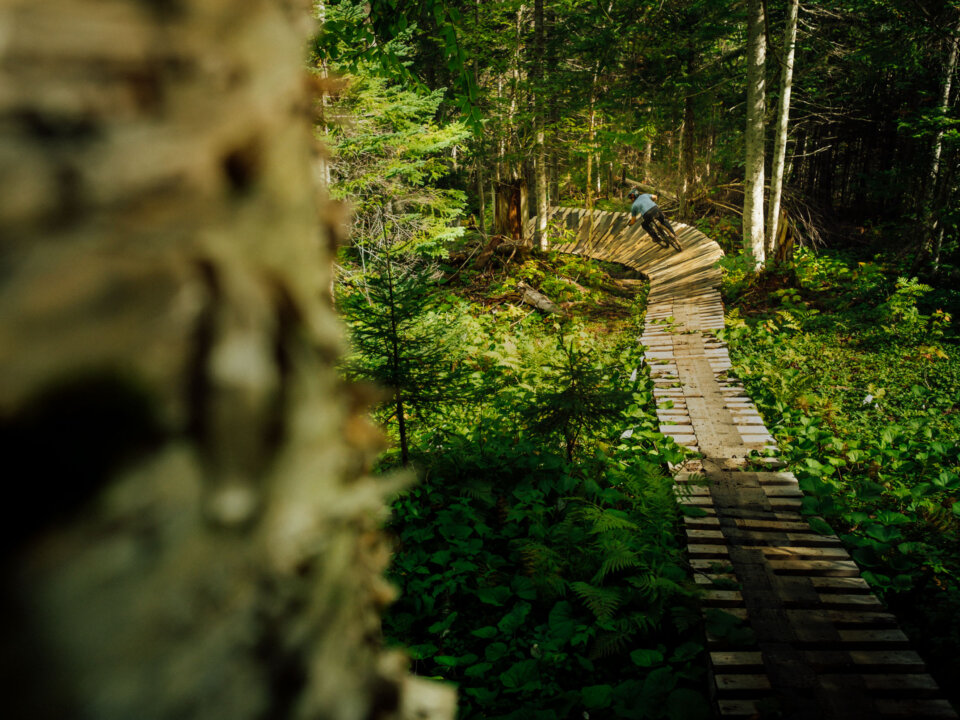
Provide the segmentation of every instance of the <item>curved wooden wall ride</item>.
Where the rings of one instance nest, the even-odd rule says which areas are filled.
[[[685,517],[690,562],[704,591],[704,608],[717,608],[747,620],[756,641],[736,646],[723,639],[709,637],[718,713],[723,717],[775,717],[796,719],[957,718],[891,615],[871,591],[837,536],[814,533],[800,513],[802,494],[794,477],[775,456],[776,445],[740,383],[726,377],[730,362],[726,347],[712,333],[723,326],[723,309],[718,290],[720,271],[713,266],[723,253],[716,243],[691,226],[675,223],[683,251],[656,246],[638,224],[628,228],[629,214],[556,208],[551,215],[555,233],[567,233],[553,249],[625,264],[645,274],[651,281],[643,342],[654,381],[661,431],[702,456],[676,469],[678,502],[705,510],[703,517]],[[746,461],[754,449],[770,457]]]

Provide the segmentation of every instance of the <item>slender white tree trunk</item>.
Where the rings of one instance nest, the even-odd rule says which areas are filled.
[[[937,186],[940,174],[940,163],[944,134],[942,128],[938,127],[932,144],[930,165],[923,195],[921,213],[924,231],[923,252],[933,259],[935,264],[939,262],[940,245],[937,224],[934,218],[934,205],[937,194]],[[948,111],[953,77],[957,66],[960,29],[960,21],[951,28],[947,61],[944,65],[938,109],[940,117]]]
[[[745,192],[743,214],[743,233],[744,251],[752,257],[754,268],[758,269],[764,264],[764,219],[763,215],[764,171],[765,60],[764,6],[762,0],[748,0],[747,63],[747,96],[745,142]]]
[[[784,38],[784,64],[782,68],[781,91],[779,101],[776,131],[771,172],[766,234],[766,251],[768,255],[775,256],[777,252],[776,244],[779,230],[780,207],[788,133],[790,102],[795,53],[799,0],[790,0]]]
[[[536,172],[536,190],[537,222],[535,232],[535,242],[542,251],[546,251],[549,246],[547,231],[549,211],[544,125],[546,106],[544,101],[543,76],[545,53],[544,0],[535,0],[534,7],[535,39],[535,59],[536,77],[538,85],[535,89],[534,127],[536,150],[535,156]]]
[[[653,142],[651,138],[647,138],[644,148],[643,171],[642,176],[645,183],[650,183],[652,179],[651,175],[651,171],[653,151]]]

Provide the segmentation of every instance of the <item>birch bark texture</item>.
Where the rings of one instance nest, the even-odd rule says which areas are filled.
[[[921,209],[924,232],[921,254],[931,258],[936,267],[939,263],[940,247],[941,243],[936,222],[934,218],[934,200],[937,196],[944,131],[942,125],[938,125],[931,148],[930,163],[921,203]],[[943,116],[948,112],[954,72],[956,71],[960,41],[960,19],[956,19],[950,30],[948,42],[947,58],[943,70],[938,108],[939,116]]]
[[[285,718],[453,717],[452,695],[409,679],[404,658],[380,648],[379,611],[394,592],[381,577],[390,553],[379,529],[391,484],[364,473],[380,440],[364,418],[365,399],[342,388],[335,370],[341,338],[328,295],[331,249],[340,233],[339,210],[317,195],[311,100],[303,62],[312,5],[298,0],[44,0],[0,0],[0,167],[3,270],[0,274],[0,427],[5,463],[30,467],[17,516],[5,524],[0,565],[0,667],[9,717],[165,720]]]
[[[535,51],[534,66],[536,75],[535,80],[535,100],[534,123],[536,154],[535,160],[536,170],[537,215],[535,241],[540,251],[547,251],[549,246],[547,225],[549,210],[544,126],[546,109],[544,82],[544,66],[546,50],[544,8],[544,0],[534,0]]]
[[[778,106],[777,123],[774,144],[770,183],[770,192],[766,231],[766,253],[771,256],[779,254],[776,246],[779,230],[780,210],[789,122],[790,102],[795,55],[799,0],[790,0],[784,35],[784,61],[781,70],[781,88]]]
[[[749,0],[747,24],[747,94],[745,140],[745,189],[743,213],[743,232],[744,252],[751,256],[754,268],[759,269],[764,264],[764,125],[765,103],[765,20],[763,0]]]

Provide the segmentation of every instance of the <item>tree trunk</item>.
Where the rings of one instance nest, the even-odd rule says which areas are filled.
[[[0,653],[7,717],[169,720],[288,718],[453,717],[452,693],[407,677],[403,656],[381,649],[379,611],[394,593],[381,577],[390,549],[379,531],[385,499],[399,484],[365,474],[379,443],[360,391],[345,391],[336,370],[341,341],[327,297],[331,253],[341,231],[341,211],[321,195],[319,216],[310,108],[303,58],[310,20],[280,2],[6,0],[0,60],[0,182],[0,225],[5,231],[0,296],[0,439],[7,468],[29,468],[29,481],[17,482],[19,510],[5,518],[0,599]]]
[[[548,196],[546,158],[544,139],[544,117],[545,109],[543,82],[543,70],[545,51],[544,8],[543,0],[535,0],[534,7],[535,41],[535,95],[534,128],[536,148],[536,176],[537,214],[534,243],[544,252],[548,249],[547,223],[549,214],[549,200]]]
[[[690,195],[693,191],[694,179],[694,145],[695,125],[692,93],[688,93],[684,99],[684,112],[683,129],[681,141],[680,174],[681,178],[679,215],[681,219],[686,221],[690,219]],[[696,58],[694,53],[691,49],[687,64],[687,78],[692,77],[696,69]]]
[[[483,163],[478,159],[476,166],[476,191],[478,196],[479,210],[478,227],[482,233],[486,233],[485,218],[485,211],[486,207],[485,196],[485,176],[483,170]]]
[[[644,147],[644,162],[642,176],[645,183],[652,183],[652,178],[651,170],[653,153],[653,139],[648,137]]]
[[[748,0],[747,92],[745,143],[745,191],[743,215],[743,232],[744,252],[751,256],[754,268],[758,269],[764,264],[764,228],[763,205],[764,181],[764,123],[765,101],[765,58],[764,7],[763,0]]]
[[[767,235],[767,253],[777,256],[776,240],[779,236],[780,205],[784,172],[789,120],[790,100],[795,51],[799,0],[790,0],[784,38],[784,63],[782,68],[781,89],[778,108],[777,124],[774,145],[770,184],[770,195],[768,208]]]
[[[924,257],[932,257],[934,253],[934,246],[937,235],[937,225],[934,215],[933,200],[936,196],[937,185],[940,172],[940,163],[943,141],[943,127],[938,123],[931,149],[930,163],[921,202],[921,213],[923,232],[923,242],[920,255]],[[941,92],[938,105],[938,115],[943,117],[948,111],[953,76],[956,70],[960,40],[960,21],[951,30],[946,62],[944,66],[941,84]]]
[[[497,190],[495,208],[495,222],[494,233],[500,235],[507,236],[517,243],[529,244],[524,232],[525,221],[528,216],[528,194],[526,182],[522,179],[516,179],[510,182],[503,182],[498,185]]]

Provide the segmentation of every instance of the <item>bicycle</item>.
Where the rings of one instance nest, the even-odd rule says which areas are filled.
[[[662,246],[667,246],[671,247],[678,252],[683,250],[678,237],[672,228],[660,222],[660,227],[655,227],[652,221],[647,228],[645,228],[653,241]]]

